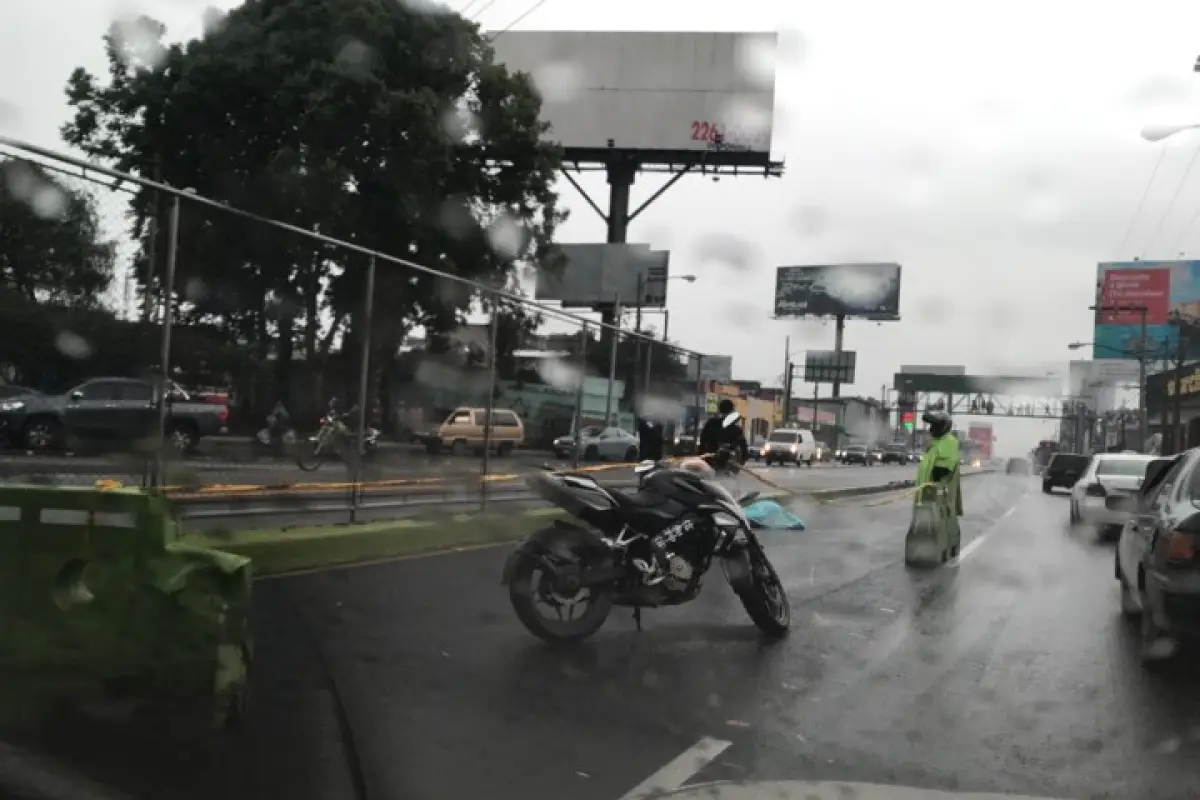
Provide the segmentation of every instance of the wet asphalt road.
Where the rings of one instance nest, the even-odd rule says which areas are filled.
[[[1046,497],[1032,478],[989,475],[965,480],[964,557],[959,565],[928,572],[907,571],[900,556],[909,507],[897,495],[847,499],[798,509],[811,525],[807,533],[768,533],[768,547],[792,600],[793,632],[779,644],[763,643],[718,572],[698,600],[681,608],[646,612],[644,632],[635,632],[628,611],[617,610],[596,638],[574,652],[553,651],[532,638],[514,619],[498,580],[507,547],[263,581],[256,588],[257,665],[255,707],[248,729],[207,752],[142,753],[137,772],[93,741],[73,755],[139,797],[438,798],[562,798],[616,800],[707,737],[725,747],[713,760],[666,772],[690,784],[719,782],[704,796],[721,797],[721,781],[756,784],[765,796],[805,797],[772,792],[770,780],[830,780],[1053,797],[1195,798],[1200,792],[1200,687],[1194,658],[1156,675],[1144,672],[1136,660],[1133,631],[1119,616],[1112,550],[1085,531],[1068,531],[1065,496]]]

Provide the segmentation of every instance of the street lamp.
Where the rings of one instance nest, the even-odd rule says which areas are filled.
[[[1200,123],[1195,123],[1191,124],[1163,124],[1149,125],[1144,127],[1141,132],[1142,138],[1150,142],[1158,142],[1183,131],[1196,129],[1200,129]]]

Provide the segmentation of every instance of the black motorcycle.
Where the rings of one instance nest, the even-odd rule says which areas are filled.
[[[528,536],[509,557],[502,576],[517,616],[532,634],[552,643],[577,643],[599,630],[614,605],[632,607],[640,631],[642,608],[684,604],[695,598],[714,557],[720,560],[727,579],[754,623],[770,637],[783,637],[790,627],[790,606],[780,580],[741,507],[759,496],[756,492],[737,500],[719,483],[711,467],[704,473],[663,463],[639,465],[640,491],[630,494],[602,486],[588,474],[545,470],[526,479],[533,491],[578,519],[583,525],[559,521]],[[554,617],[542,615],[539,606],[546,605]],[[724,465],[737,463],[719,457],[713,462]]]

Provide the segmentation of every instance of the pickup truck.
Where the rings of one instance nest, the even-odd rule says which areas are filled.
[[[36,452],[66,447],[69,441],[78,440],[89,443],[115,445],[121,450],[153,438],[157,432],[158,411],[155,384],[144,380],[106,377],[89,380],[60,395],[25,394],[0,400],[0,435],[15,446]],[[166,433],[174,449],[183,454],[195,449],[202,437],[226,432],[229,412],[226,406],[192,401],[188,393],[173,383],[169,383]]]

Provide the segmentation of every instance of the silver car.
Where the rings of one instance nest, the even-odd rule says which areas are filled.
[[[1135,508],[1132,518],[1124,525],[1116,551],[1115,575],[1121,586],[1121,609],[1125,615],[1140,619],[1140,653],[1143,663],[1149,665],[1175,654],[1180,639],[1200,639],[1200,466],[1200,449],[1193,449],[1177,456],[1154,459],[1148,466],[1143,486],[1134,499]]]
[[[1134,497],[1141,487],[1147,466],[1156,457],[1142,454],[1094,454],[1078,480],[1071,489],[1070,502],[1070,524],[1084,524],[1095,527],[1101,535],[1111,535],[1119,532],[1134,510]]]
[[[638,458],[639,441],[636,436],[618,427],[611,427],[603,429],[596,427],[583,428],[583,434],[577,444],[581,458],[586,461],[606,460],[611,461],[636,462]],[[555,444],[555,449],[562,458],[571,458],[572,437],[561,437]],[[564,447],[559,444],[565,439]]]

